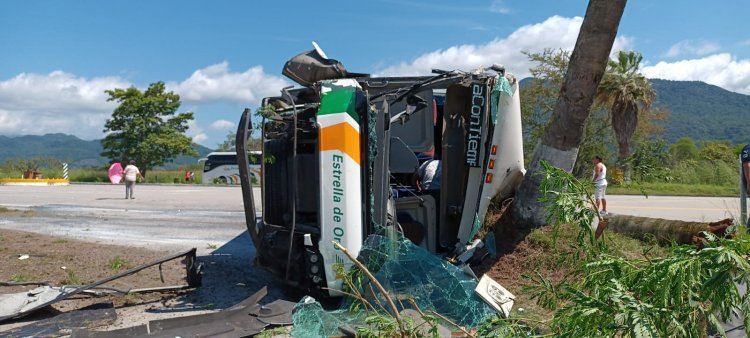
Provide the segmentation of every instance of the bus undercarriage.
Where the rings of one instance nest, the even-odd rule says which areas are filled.
[[[263,142],[262,219],[256,220],[250,179],[246,169],[247,156],[238,156],[247,224],[257,252],[256,262],[291,284],[305,290],[336,296],[342,282],[336,278],[335,264],[351,265],[331,241],[337,241],[356,256],[366,236],[378,232],[399,232],[416,244],[435,254],[451,257],[455,264],[465,264],[480,241],[476,237],[493,196],[510,196],[524,174],[518,82],[499,67],[471,72],[435,70],[436,75],[425,77],[378,77],[349,73],[337,61],[328,59],[317,48],[288,61],[284,73],[305,87],[282,89],[282,95],[263,99],[263,120],[260,125]],[[431,160],[438,169],[439,185],[420,190],[418,185],[420,166]],[[237,154],[244,154],[251,126],[251,112],[245,109],[237,133]]]

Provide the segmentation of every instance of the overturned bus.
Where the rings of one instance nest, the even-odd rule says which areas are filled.
[[[356,256],[367,236],[382,231],[399,232],[416,244],[457,264],[464,264],[481,241],[475,238],[493,197],[511,195],[524,174],[518,81],[498,66],[471,72],[434,70],[435,76],[403,77],[376,77],[348,72],[338,61],[330,59],[315,45],[315,49],[298,55],[286,63],[283,73],[303,87],[281,89],[281,96],[264,98],[260,128],[263,144],[262,217],[256,219],[251,183],[245,166],[246,156],[238,156],[247,224],[257,252],[256,263],[303,290],[336,296],[342,282],[336,278],[335,264],[352,265],[343,254],[335,248],[332,241],[338,242]],[[241,118],[237,134],[237,154],[245,153],[251,124],[251,112],[246,109]],[[431,189],[420,189],[418,174],[427,162],[433,166]]]

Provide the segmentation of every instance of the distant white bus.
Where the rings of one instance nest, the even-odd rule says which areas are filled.
[[[199,163],[204,161],[202,181],[205,184],[220,183],[218,184],[239,185],[240,183],[239,170],[237,162],[236,152],[211,152],[206,157],[199,160]],[[261,151],[250,151],[248,155],[249,161],[249,172],[252,182],[260,182],[261,176]]]

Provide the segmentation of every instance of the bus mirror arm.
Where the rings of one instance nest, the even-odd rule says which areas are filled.
[[[238,167],[242,192],[246,224],[255,248],[259,248],[261,235],[258,232],[252,183],[249,174],[249,161],[247,153],[247,140],[249,135],[249,131],[252,130],[251,114],[251,110],[246,107],[241,116],[236,135],[235,142]]]

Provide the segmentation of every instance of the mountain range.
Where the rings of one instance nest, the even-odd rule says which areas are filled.
[[[100,167],[108,164],[108,160],[99,154],[103,151],[100,140],[84,140],[72,135],[57,133],[38,136],[30,135],[15,137],[0,136],[0,164],[11,158],[27,158],[39,156],[50,156],[67,163],[73,168],[86,167]],[[199,157],[179,156],[172,162],[162,167],[170,169],[187,164],[196,164]],[[194,147],[202,158],[213,150],[194,143]]]
[[[735,143],[747,143],[750,139],[750,124],[744,124],[750,117],[750,96],[729,91],[716,86],[697,81],[676,81],[652,79],[651,84],[657,95],[654,106],[665,110],[670,113],[668,119],[659,123],[664,127],[664,138],[668,141],[673,142],[681,137],[687,136],[697,140],[729,140]]]
[[[729,140],[735,143],[745,143],[750,141],[750,124],[742,123],[750,117],[750,96],[729,91],[716,86],[697,81],[676,81],[652,79],[652,85],[658,96],[653,106],[670,112],[667,120],[659,122],[664,128],[663,138],[670,142],[686,136],[690,137],[697,141],[702,140]],[[103,151],[99,140],[86,141],[71,135],[57,133],[38,136],[24,136],[14,137],[0,136],[0,164],[9,158],[26,158],[36,156],[52,156],[69,163],[74,167],[104,166],[108,160],[98,155]],[[197,163],[197,157],[180,156],[165,168],[173,168],[181,165]],[[202,157],[213,150],[196,144],[195,148]]]

